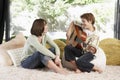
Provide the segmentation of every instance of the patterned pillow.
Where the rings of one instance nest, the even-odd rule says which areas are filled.
[[[20,48],[9,50],[7,51],[13,62],[13,64],[15,67],[20,66],[21,60],[21,55],[23,51],[23,47],[21,48]]]

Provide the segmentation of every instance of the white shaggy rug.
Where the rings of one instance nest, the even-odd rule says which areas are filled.
[[[72,71],[71,72],[70,70],[68,75],[64,75],[56,73],[52,72],[54,71],[46,70],[36,70],[38,69],[33,70],[23,69],[23,68],[11,66],[6,66],[8,67],[0,67],[0,80],[120,80],[120,66],[107,66],[105,70],[102,74],[96,73],[98,72],[85,73],[81,73],[77,74]]]

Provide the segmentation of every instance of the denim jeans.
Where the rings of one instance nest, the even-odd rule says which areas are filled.
[[[34,54],[30,56],[23,61],[21,62],[21,66],[25,68],[31,69],[42,68],[46,66],[47,66],[49,60],[53,60],[48,56],[46,56],[41,53],[37,51],[34,53],[32,53]],[[51,51],[55,54],[55,49],[53,48],[48,49]]]
[[[83,50],[81,49],[76,48],[70,45],[67,45],[67,47],[66,45],[64,49],[65,53],[65,60],[70,61],[74,61],[72,60],[76,61],[76,64],[78,68],[79,69],[84,72],[87,71],[85,72],[90,72],[92,69],[94,65],[91,63],[89,62],[94,59],[94,55],[92,53],[88,52],[83,54]],[[77,56],[78,59],[76,59]]]

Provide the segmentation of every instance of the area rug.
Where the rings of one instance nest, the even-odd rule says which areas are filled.
[[[86,73],[88,72],[82,73],[74,73],[73,71],[69,71],[69,74],[68,75],[64,75],[57,73],[52,72],[54,71],[49,70],[41,69],[43,70],[33,69],[35,70],[24,69],[20,67],[8,66],[4,67],[0,67],[0,80],[120,80],[120,66],[112,66],[108,65],[110,66],[107,65],[105,70],[104,72],[100,74],[96,72]]]

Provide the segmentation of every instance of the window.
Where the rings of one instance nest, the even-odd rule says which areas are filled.
[[[115,0],[93,0],[93,2],[90,2],[90,0],[87,1],[89,2],[85,2],[85,0],[80,0],[82,1],[76,0],[35,0],[11,0],[11,7],[10,5],[11,12],[10,10],[11,16],[11,35],[12,35],[20,31],[24,33],[25,35],[29,35],[30,34],[30,30],[32,23],[35,18],[43,18],[47,20],[49,24],[49,31],[52,32],[65,32],[69,24],[72,20],[79,20],[80,15],[85,12],[92,12],[95,16],[96,20],[96,24],[95,25],[99,31],[101,36],[101,39],[112,37],[114,37],[114,22],[115,4]],[[65,2],[66,1],[68,2]],[[43,5],[40,5],[41,4]]]

